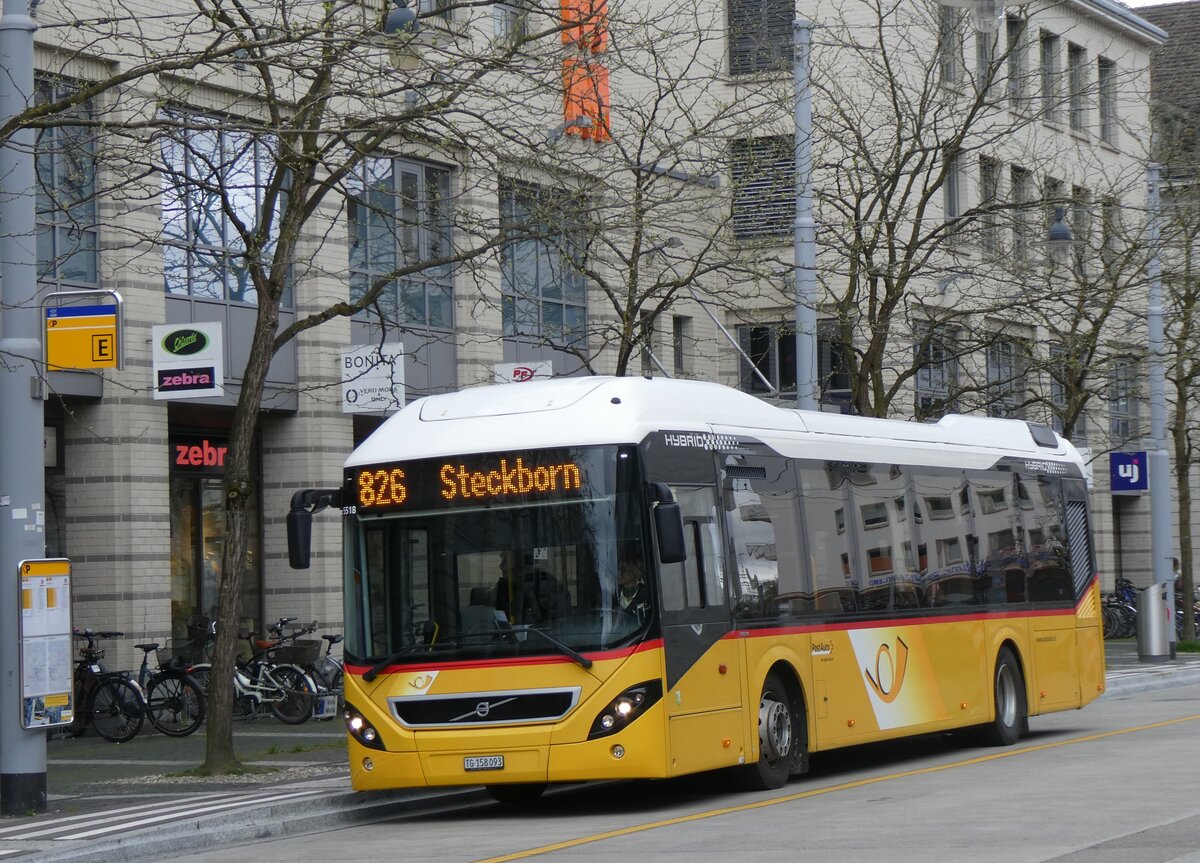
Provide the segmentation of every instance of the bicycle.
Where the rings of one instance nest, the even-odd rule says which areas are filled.
[[[276,640],[256,640],[253,633],[240,633],[239,637],[246,639],[251,644],[252,656],[248,659],[237,659],[235,663],[233,713],[234,719],[252,719],[258,716],[264,704],[280,722],[293,725],[301,724],[309,719],[313,711],[313,700],[317,694],[317,686],[309,673],[297,665],[274,661],[273,650],[277,644]],[[211,663],[199,663],[187,669],[206,694],[210,685]],[[284,618],[279,625],[285,625],[293,619]]]
[[[277,624],[268,627],[275,640],[273,655],[277,662],[299,665],[310,674],[317,687],[317,696],[312,717],[325,722],[341,715],[344,705],[344,671],[341,661],[331,654],[332,646],[342,641],[344,636],[327,634],[321,635],[325,645],[322,655],[321,641],[300,638],[300,636],[314,633],[318,627],[316,619],[303,628],[290,632],[285,632],[283,627],[295,618],[281,618]]]
[[[86,640],[86,645],[80,649],[75,670],[74,695],[75,714],[67,732],[71,737],[80,737],[91,725],[102,738],[115,743],[130,741],[141,729],[145,718],[145,698],[138,684],[129,679],[129,672],[109,672],[101,661],[105,652],[97,648],[95,640],[122,637],[122,632],[73,628],[74,638]]]
[[[136,681],[145,691],[147,716],[154,728],[171,737],[185,737],[195,732],[204,721],[206,709],[204,694],[199,685],[187,672],[182,662],[176,657],[170,657],[164,662],[159,643],[144,643],[134,645],[144,653]],[[158,663],[157,671],[151,672],[149,665],[150,652],[155,652]]]

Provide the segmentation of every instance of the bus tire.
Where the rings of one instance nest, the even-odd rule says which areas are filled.
[[[515,783],[513,784],[498,784],[485,786],[487,793],[497,802],[504,805],[523,805],[535,802],[541,797],[546,788],[546,783]]]
[[[1008,746],[1017,742],[1027,728],[1027,710],[1025,684],[1020,667],[1011,649],[1003,646],[997,656],[993,680],[994,706],[995,710],[993,720],[981,728],[983,741],[988,745],[999,746]]]
[[[806,724],[802,708],[794,699],[778,674],[771,671],[764,681],[758,713],[759,755],[757,761],[739,768],[741,783],[746,790],[774,790],[782,787],[793,773],[796,765],[804,763],[807,744]]]

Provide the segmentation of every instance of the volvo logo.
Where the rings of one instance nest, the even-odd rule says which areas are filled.
[[[489,716],[491,710],[516,701],[516,696],[512,697],[500,699],[494,702],[485,700],[478,702],[473,710],[464,714],[450,718],[448,722],[460,722],[467,721],[482,720]]]

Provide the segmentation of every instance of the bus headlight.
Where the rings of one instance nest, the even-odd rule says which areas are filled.
[[[661,698],[662,694],[662,685],[660,679],[645,682],[629,688],[618,695],[597,715],[591,727],[588,739],[600,738],[620,731]]]
[[[385,748],[376,729],[350,704],[346,703],[343,716],[348,733],[361,744],[366,747],[381,750]]]

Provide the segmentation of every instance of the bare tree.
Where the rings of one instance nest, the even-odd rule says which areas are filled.
[[[1072,189],[1050,178],[1071,176],[1094,197],[1086,212],[1095,212],[1099,198],[1128,190],[1133,178],[1118,168],[1096,172],[1083,148],[1066,150],[1042,129],[1046,111],[1068,112],[1079,94],[1063,86],[1050,100],[1029,56],[1034,48],[1023,6],[1013,10],[999,34],[974,32],[970,17],[936,3],[889,4],[871,0],[843,0],[815,34],[813,86],[820,272],[853,410],[873,417],[914,410],[896,401],[917,391],[916,415],[922,419],[952,408],[1015,415],[1051,398],[1034,386],[1039,379],[1055,379],[1055,412],[1069,430],[1097,389],[1095,356],[1107,342],[1108,324],[1130,279],[1051,265],[1044,240],[1055,205],[1071,209]],[[1032,350],[1038,322],[1061,335],[1063,358]]]

